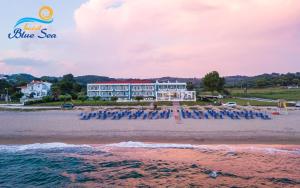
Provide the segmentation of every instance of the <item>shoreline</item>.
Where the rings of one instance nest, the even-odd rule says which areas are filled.
[[[111,144],[131,141],[135,142],[156,143],[182,144],[205,145],[241,145],[245,144],[264,145],[300,145],[300,137],[288,137],[290,138],[282,137],[276,137],[272,136],[268,137],[251,137],[247,136],[245,137],[231,138],[227,138],[223,137],[218,139],[210,137],[193,138],[181,136],[179,137],[169,137],[163,136],[159,137],[157,136],[141,137],[123,136],[111,137],[87,136],[69,136],[65,135],[55,136],[23,136],[20,135],[16,136],[0,136],[0,145],[19,145],[39,143],[56,143],[79,144]]]

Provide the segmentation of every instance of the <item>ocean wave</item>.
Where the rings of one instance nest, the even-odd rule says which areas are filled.
[[[234,145],[198,145],[186,144],[164,143],[149,143],[139,142],[129,141],[127,142],[123,142],[111,144],[106,145],[105,147],[114,148],[112,147],[129,148],[151,148],[149,149],[163,148],[167,149],[168,148],[173,149],[171,148],[184,149],[195,149],[201,151],[207,152],[208,151],[215,151],[236,152],[260,152],[270,154],[283,153],[300,155],[300,148],[292,148],[294,149],[288,148],[279,148],[264,146]]]
[[[88,151],[86,150],[95,151],[106,151],[107,149],[120,148],[139,148],[160,149],[158,148],[166,149],[170,148],[171,149],[192,149],[203,152],[211,152],[215,151],[226,152],[257,152],[269,154],[276,154],[280,153],[293,154],[300,155],[300,147],[284,148],[284,146],[280,147],[275,147],[256,145],[258,146],[252,145],[198,145],[188,144],[166,143],[148,143],[142,142],[126,141],[128,142],[123,142],[104,145],[87,145],[85,144],[81,145],[62,143],[56,142],[58,143],[38,143],[22,145],[0,145],[0,152],[16,152],[38,150],[44,150],[42,151],[51,150],[81,150]]]
[[[288,149],[275,148],[265,147],[250,147],[247,149],[255,152],[262,152],[270,154],[283,153],[291,154],[295,154],[300,155],[300,148]]]
[[[80,148],[92,148],[91,146],[87,145],[78,145],[62,143],[33,143],[35,144],[19,145],[0,145],[0,152],[14,152],[32,150],[43,150],[60,149],[64,149],[75,148],[73,149]]]
[[[173,148],[190,149],[197,148],[197,146],[196,145],[188,144],[181,144],[163,143],[151,143],[137,142],[130,141],[126,142],[123,142],[111,144],[105,145],[108,147],[114,147],[131,148],[166,148]]]

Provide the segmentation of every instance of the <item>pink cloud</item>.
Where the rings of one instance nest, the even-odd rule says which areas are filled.
[[[201,76],[208,71],[217,70],[226,75],[233,74],[255,74],[273,71],[295,71],[295,62],[300,59],[295,55],[299,52],[299,44],[293,43],[295,32],[299,32],[299,27],[291,32],[290,27],[296,27],[300,13],[300,2],[296,0],[221,0],[217,1],[205,0],[166,0],[160,1],[138,0],[124,1],[121,6],[111,9],[105,8],[114,1],[91,0],[79,8],[75,13],[77,31],[82,38],[81,45],[89,51],[84,51],[89,66],[99,65],[99,70],[94,69],[94,73],[117,76],[136,77],[151,77],[167,75],[178,76]],[[295,59],[291,58],[286,59],[287,56],[294,56]],[[91,54],[92,58],[86,56]]]
[[[173,0],[91,0],[81,5],[75,12],[74,16],[76,27],[75,31],[65,33],[53,44],[47,45],[47,52],[39,52],[44,57],[51,58],[59,68],[60,73],[72,72],[76,74],[95,74],[119,77],[152,77],[165,76],[202,77],[207,71],[218,70],[224,75],[230,75],[243,74],[250,75],[268,72],[294,72],[300,70],[299,58],[300,49],[299,32],[300,1],[295,0]]]

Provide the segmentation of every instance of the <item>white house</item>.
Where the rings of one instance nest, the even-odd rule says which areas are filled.
[[[21,92],[24,94],[22,98],[21,97],[21,102],[24,101],[29,100],[27,99],[32,99],[36,100],[41,99],[46,96],[50,95],[51,87],[52,84],[48,82],[38,81],[34,81],[33,79],[33,81],[25,86],[19,87],[21,88]]]

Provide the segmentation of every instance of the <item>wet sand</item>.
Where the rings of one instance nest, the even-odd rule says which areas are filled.
[[[166,148],[115,148],[117,147],[108,148],[107,151],[110,155],[106,155],[106,157],[90,156],[81,156],[87,163],[99,165],[98,170],[86,174],[89,178],[102,181],[103,185],[107,186],[128,187],[163,187],[167,186],[176,187],[299,187],[300,183],[300,174],[298,169],[300,164],[299,155],[299,148],[296,146],[282,146],[278,145],[274,146],[260,145],[229,145],[213,146],[211,145],[206,148],[190,149]],[[94,183],[86,183],[85,186],[98,186]],[[298,149],[297,153],[292,153],[294,148]],[[215,172],[216,176],[211,175]]]
[[[300,111],[292,111],[287,115],[273,116],[271,120],[227,120],[195,120],[191,119],[187,120],[182,120],[180,124],[176,124],[175,119],[163,120],[101,120],[93,119],[86,121],[79,120],[79,111],[50,111],[28,112],[16,112],[2,111],[0,114],[0,144],[23,144],[41,142],[60,142],[81,144],[82,143],[110,143],[126,141],[135,141],[169,143],[215,144],[220,144],[224,143],[229,144],[255,143],[272,144],[300,144]]]

